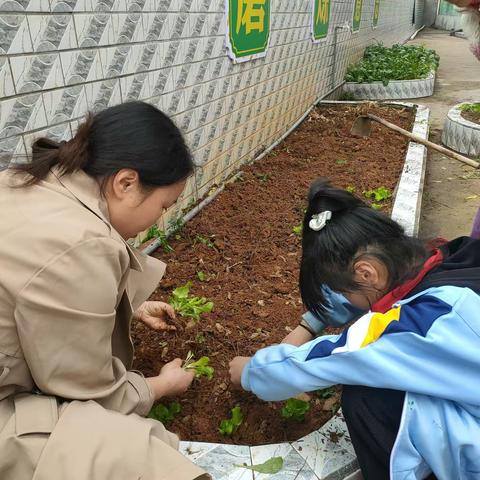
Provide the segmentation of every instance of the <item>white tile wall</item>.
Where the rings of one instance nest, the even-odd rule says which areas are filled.
[[[337,27],[351,21],[353,0],[332,0],[330,34],[325,42],[314,44],[311,39],[311,0],[272,0],[270,48],[265,58],[236,65],[227,58],[224,43],[224,0],[27,0],[16,2],[0,0],[0,149],[4,166],[21,145],[29,142],[33,133],[60,131],[68,133],[88,110],[96,111],[126,100],[144,100],[167,112],[183,131],[193,152],[196,163],[203,166],[191,181],[191,194],[181,203],[188,204],[191,199],[203,197],[214,184],[220,182],[278,138],[305,112],[312,102],[342,81],[346,67],[360,56],[366,45],[378,40],[388,44],[405,40],[416,29],[412,24],[414,0],[382,0],[379,25],[374,31],[372,24],[374,0],[364,0],[361,30],[354,35]],[[14,8],[2,8],[7,5],[19,5]]]

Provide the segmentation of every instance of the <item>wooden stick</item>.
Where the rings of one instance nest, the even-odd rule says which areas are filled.
[[[424,139],[404,129],[381,118],[371,114],[365,115],[370,119],[379,123],[410,138],[416,142],[422,144],[439,152],[447,156],[455,159],[471,166],[476,169],[480,167],[480,163],[474,160],[452,151],[446,148],[432,142]]]

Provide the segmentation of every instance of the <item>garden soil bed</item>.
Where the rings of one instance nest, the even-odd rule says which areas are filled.
[[[185,440],[257,445],[297,439],[319,428],[329,419],[339,406],[339,387],[333,397],[326,399],[314,393],[310,394],[312,407],[303,423],[283,419],[279,414],[283,403],[263,402],[248,393],[231,389],[228,377],[228,361],[237,355],[251,355],[260,348],[280,342],[285,335],[297,326],[304,311],[298,288],[299,263],[301,255],[301,242],[291,229],[301,222],[309,184],[319,176],[327,177],[341,187],[353,186],[358,193],[382,186],[394,190],[402,170],[408,143],[401,135],[374,125],[371,138],[355,138],[350,135],[350,128],[357,115],[372,112],[411,131],[415,113],[407,109],[366,104],[358,106],[316,107],[300,127],[263,160],[245,167],[240,180],[228,184],[220,196],[183,228],[181,238],[171,242],[175,252],[167,254],[160,250],[154,254],[168,264],[167,274],[151,299],[167,301],[172,289],[192,280],[191,294],[206,297],[216,305],[213,313],[205,315],[195,327],[189,329],[177,321],[177,332],[155,332],[138,323],[133,326],[133,338],[136,349],[135,368],[149,376],[157,374],[164,363],[177,357],[185,358],[189,350],[197,357],[208,355],[216,372],[213,380],[196,380],[186,394],[176,399],[182,405],[182,412],[168,428]],[[245,418],[237,433],[231,438],[222,437],[218,432],[218,426],[236,404],[241,406]],[[193,242],[197,235],[210,239],[216,248]],[[208,281],[200,282],[196,274],[200,270],[208,276]]]
[[[480,125],[480,113],[478,112],[467,112],[465,111],[461,113],[461,116],[465,119],[469,121]]]

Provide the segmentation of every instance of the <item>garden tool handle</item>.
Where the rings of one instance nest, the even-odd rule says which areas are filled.
[[[416,142],[422,144],[439,152],[447,156],[455,159],[475,168],[480,168],[480,163],[474,160],[452,151],[446,148],[432,142],[428,140],[422,138],[417,135],[410,132],[400,127],[381,118],[371,114],[365,115],[372,120],[377,122],[389,128],[410,138]]]

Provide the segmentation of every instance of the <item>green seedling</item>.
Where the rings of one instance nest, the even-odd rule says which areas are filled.
[[[169,253],[175,251],[170,245],[167,239],[166,233],[162,230],[159,229],[158,225],[154,224],[147,232],[146,236],[143,240],[143,242],[156,238],[159,242],[161,246],[165,253]]]
[[[196,274],[198,279],[202,282],[206,281],[207,277],[207,275],[202,271],[198,271]]]
[[[335,161],[336,165],[344,165],[348,163],[348,161],[344,159],[338,159]]]
[[[256,177],[261,183],[265,183],[270,179],[270,175],[266,174],[255,174]]]
[[[194,370],[196,378],[205,377],[209,380],[213,379],[214,371],[214,367],[209,366],[210,358],[204,356],[195,362],[193,354],[190,350],[188,353],[183,365],[183,369],[188,370]]]
[[[197,234],[194,240],[193,244],[195,245],[198,243],[202,244],[209,248],[217,250],[216,249],[215,244],[208,238]]]
[[[325,389],[319,390],[316,393],[316,394],[319,398],[323,399],[327,399],[332,397],[336,394],[336,390],[335,387],[330,387]]]
[[[239,428],[243,421],[243,414],[240,407],[236,405],[231,411],[231,418],[229,419],[222,420],[219,427],[219,431],[222,435],[227,436],[232,436]]]
[[[285,418],[292,419],[299,422],[304,421],[306,414],[310,409],[310,405],[307,401],[291,398],[286,401],[285,406],[281,410],[281,416]]]
[[[169,300],[169,303],[181,317],[190,317],[194,322],[198,322],[202,314],[209,313],[213,310],[214,306],[213,302],[209,301],[203,297],[189,297],[189,291],[193,283],[189,282],[185,285],[177,288],[172,292],[172,295]]]
[[[302,235],[303,229],[303,221],[302,223],[298,225],[293,227],[292,230],[294,234],[300,237]]]
[[[355,191],[355,187],[353,186],[347,186],[345,190],[350,193],[354,193]]]
[[[371,207],[376,210],[380,210],[385,206],[377,203],[373,203],[372,202]]]
[[[284,461],[282,457],[273,457],[268,460],[262,464],[248,466],[247,464],[237,465],[239,467],[254,471],[259,473],[270,474],[275,474],[279,472],[283,469]]]
[[[181,233],[183,229],[184,225],[183,220],[180,218],[175,220],[171,220],[169,223],[169,230],[171,235],[177,240],[181,239]]]
[[[383,201],[388,199],[392,197],[392,193],[390,190],[383,186],[382,186],[375,189],[364,192],[365,197],[370,199],[374,199],[376,203],[377,202]]]
[[[173,402],[167,406],[162,404],[158,404],[152,408],[149,414],[148,413],[148,418],[152,418],[159,421],[165,425],[170,424],[181,411],[181,405],[177,402]]]

